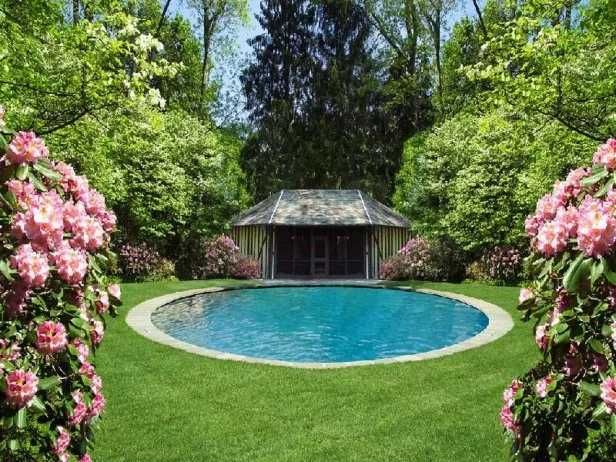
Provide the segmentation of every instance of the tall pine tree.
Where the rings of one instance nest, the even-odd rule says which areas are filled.
[[[383,87],[385,76],[374,55],[374,33],[362,8],[353,0],[324,0],[319,2],[306,0],[273,0],[263,2],[259,21],[265,32],[252,41],[256,59],[244,72],[242,78],[252,122],[256,129],[243,151],[241,161],[249,182],[249,189],[255,199],[261,199],[281,188],[362,188],[381,200],[387,201],[391,193],[394,175],[398,169],[402,142],[408,133],[400,134],[396,118],[389,108]]]

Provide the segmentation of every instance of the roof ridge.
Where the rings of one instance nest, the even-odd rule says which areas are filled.
[[[358,188],[357,190],[358,194],[362,203],[363,208],[366,215],[369,221],[371,226],[373,226],[373,223],[369,213],[367,209],[364,201],[360,190]]]
[[[282,189],[280,193],[280,195],[272,213],[269,220],[268,224],[271,224],[274,216],[284,192],[284,189]]]

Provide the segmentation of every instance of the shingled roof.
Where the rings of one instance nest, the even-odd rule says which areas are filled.
[[[359,190],[294,190],[284,189],[261,202],[240,215],[232,222],[232,226],[275,225],[308,226],[384,226],[409,228],[410,224],[404,217]]]

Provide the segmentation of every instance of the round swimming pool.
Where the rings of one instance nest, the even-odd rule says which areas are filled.
[[[370,288],[329,286],[325,287],[282,287],[234,290],[203,294],[177,300],[162,306],[152,313],[151,320],[156,327],[170,336],[187,343],[222,352],[262,359],[304,363],[328,363],[383,359],[430,351],[463,342],[484,330],[488,324],[488,317],[481,311],[457,300],[434,295],[409,291]]]

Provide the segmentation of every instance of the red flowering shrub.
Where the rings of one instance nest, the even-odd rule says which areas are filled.
[[[87,451],[92,442],[92,431],[97,425],[105,406],[101,380],[93,366],[93,353],[103,339],[106,313],[115,314],[115,307],[120,305],[120,288],[108,282],[104,270],[110,256],[109,239],[115,225],[115,215],[106,209],[104,197],[89,187],[87,178],[77,175],[68,164],[51,162],[44,142],[32,133],[13,133],[0,124],[0,312],[0,455],[2,460],[76,460],[72,456],[88,461]]]
[[[240,250],[231,237],[222,235],[215,238],[202,241],[200,245],[201,251],[197,254],[197,258],[190,259],[189,263],[185,261],[183,266],[187,267],[190,275],[194,279],[230,278],[247,279],[260,277],[260,265],[257,259],[253,257],[245,255],[239,253]]]
[[[232,277],[238,279],[255,279],[261,277],[261,270],[259,261],[254,257],[242,254],[238,254],[236,257]]]
[[[610,140],[595,153],[593,168],[573,170],[565,181],[557,181],[552,192],[538,202],[535,215],[526,219],[526,228],[531,241],[530,265],[534,270],[534,282],[530,288],[522,289],[519,302],[525,320],[535,319],[535,339],[542,356],[538,364],[523,376],[514,380],[504,394],[505,404],[501,411],[501,422],[514,441],[512,455],[520,460],[565,460],[612,461],[616,452],[616,189],[616,140]]]

